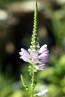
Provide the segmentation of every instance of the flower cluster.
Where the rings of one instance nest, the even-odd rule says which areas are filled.
[[[24,60],[26,62],[33,63],[31,64],[36,64],[36,69],[39,70],[43,70],[45,66],[44,67],[45,64],[48,60],[48,52],[49,52],[47,48],[47,45],[46,44],[44,45],[39,49],[35,50],[36,49],[31,50],[33,49],[28,49],[28,51],[27,51],[23,48],[21,48],[21,52],[18,53],[22,56],[19,57]]]

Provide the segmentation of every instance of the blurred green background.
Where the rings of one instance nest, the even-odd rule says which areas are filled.
[[[26,93],[21,84],[20,77],[21,72],[28,81],[29,83],[29,78],[30,80],[28,73],[27,74],[28,64],[24,62],[22,61],[24,60],[20,60],[19,52],[21,48],[23,48],[28,49],[30,45],[32,32],[33,24],[33,20],[34,4],[35,0],[0,0],[0,97],[28,97],[27,93]],[[38,24],[39,42],[41,47],[43,44],[47,44],[48,45],[49,53],[49,60],[47,64],[46,62],[46,66],[44,70],[43,71],[39,71],[36,78],[38,80],[38,84],[35,90],[36,92],[39,88],[41,89],[45,87],[48,87],[48,97],[65,97],[65,0],[37,0],[38,2]]]

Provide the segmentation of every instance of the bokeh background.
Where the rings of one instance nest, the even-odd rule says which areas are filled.
[[[21,84],[20,77],[21,72],[28,81],[29,81],[29,76],[27,72],[27,70],[28,64],[19,58],[20,57],[19,54],[20,49],[23,48],[28,49],[30,45],[32,32],[33,24],[33,20],[34,4],[35,0],[0,0],[0,97],[28,97]],[[38,74],[36,78],[37,79],[39,84],[38,85],[36,88],[36,92],[39,88],[42,89],[43,87],[47,87],[49,90],[47,95],[49,96],[47,97],[65,97],[65,0],[37,0],[38,2],[38,24],[39,42],[40,46],[44,45],[42,44],[46,44],[48,45],[49,53],[49,60],[47,64],[46,63],[46,68],[42,71],[38,72]]]

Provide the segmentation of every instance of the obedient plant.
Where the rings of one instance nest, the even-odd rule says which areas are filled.
[[[47,45],[45,44],[40,48],[38,41],[38,30],[37,26],[38,22],[37,23],[38,14],[37,1],[35,3],[34,15],[34,19],[33,30],[31,41],[31,45],[29,49],[28,50],[27,52],[24,48],[21,48],[21,52],[19,52],[20,56],[20,58],[24,60],[26,62],[30,63],[28,70],[29,73],[31,77],[31,83],[29,88],[26,82],[25,82],[22,75],[21,76],[22,85],[25,87],[26,91],[30,91],[29,94],[30,92],[30,97],[39,96],[41,96],[46,95],[46,94],[48,90],[49,89],[45,89],[37,93],[35,93],[35,90],[34,92],[36,84],[35,79],[35,73],[37,73],[39,71],[44,69],[45,68],[45,64],[48,60],[48,54],[49,52],[47,48]]]

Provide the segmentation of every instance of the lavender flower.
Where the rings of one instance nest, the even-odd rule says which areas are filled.
[[[45,64],[41,64],[43,65],[36,65],[36,70],[43,70],[45,68]]]
[[[29,54],[25,49],[21,48],[21,52],[18,53],[22,56],[20,58],[24,60],[25,62],[29,62],[30,58],[30,55]]]
[[[45,96],[48,91],[48,89],[44,89],[46,90],[43,90],[35,94],[35,96]]]
[[[47,62],[48,60],[48,52],[49,52],[47,48],[47,45],[46,44],[44,45],[39,49],[35,50],[36,49],[31,49],[31,48],[27,50],[29,51],[26,51],[26,50],[22,48],[21,50],[22,51],[18,53],[22,56],[20,58],[24,60],[26,62],[32,63],[35,64],[43,64]],[[38,66],[37,68],[39,68]],[[40,65],[40,67],[41,67],[41,66]],[[42,65],[42,67],[43,67],[43,66]]]

